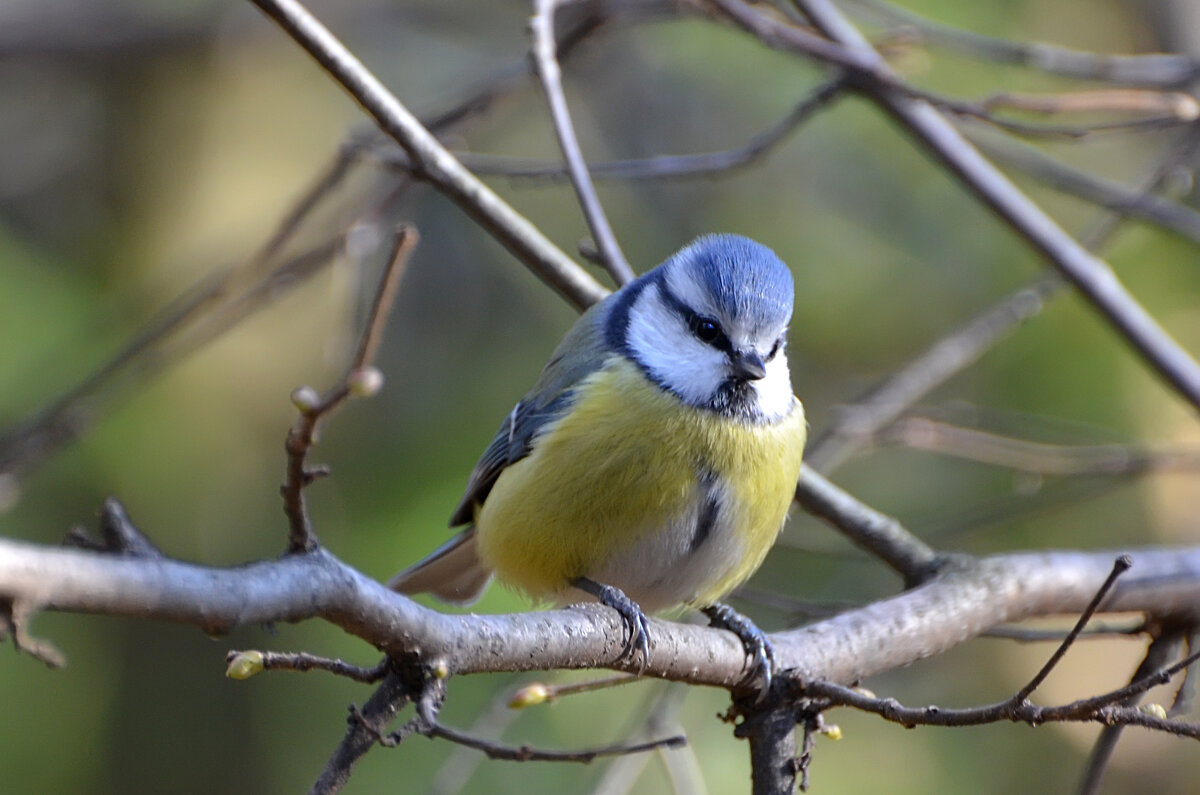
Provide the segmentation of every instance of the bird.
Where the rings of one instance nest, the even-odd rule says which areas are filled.
[[[561,604],[593,599],[617,610],[624,621],[625,654],[649,661],[649,632],[646,615],[684,606],[702,610],[713,626],[734,631],[747,653],[749,673],[769,688],[776,658],[766,634],[721,600],[757,570],[786,522],[799,476],[807,429],[803,406],[794,395],[785,350],[794,301],[792,272],[771,249],[746,237],[729,234],[704,235],[589,308],[564,336],[529,392],[515,404],[475,466],[449,525],[465,528],[437,550],[391,579],[387,586],[404,594],[430,593],[446,602],[472,604],[493,578],[540,601]]]

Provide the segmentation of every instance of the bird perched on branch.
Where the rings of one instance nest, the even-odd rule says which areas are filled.
[[[751,671],[769,687],[774,658],[768,639],[751,622],[718,601],[757,570],[785,521],[799,475],[806,428],[802,405],[793,395],[785,352],[786,334],[794,303],[790,270],[771,250],[747,238],[729,235],[706,235],[589,309],[566,334],[531,390],[516,404],[477,463],[450,525],[467,527],[444,546],[388,582],[402,593],[428,592],[453,603],[477,600],[492,576],[537,598],[565,604],[589,596],[621,612],[627,631],[626,654],[650,658],[645,614],[685,604],[705,611],[713,625],[738,633],[751,660]]]

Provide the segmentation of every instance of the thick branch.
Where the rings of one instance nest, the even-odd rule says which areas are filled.
[[[217,634],[242,625],[324,618],[397,657],[420,656],[426,664],[443,664],[453,673],[604,667],[630,670],[637,666],[622,655],[623,624],[615,612],[595,605],[516,615],[444,615],[397,595],[321,550],[229,569],[211,568],[164,559],[130,559],[0,539],[0,599],[15,599],[49,610],[131,616],[191,624]],[[1045,552],[1004,555],[946,566],[926,585],[801,629],[772,635],[780,667],[797,669],[802,677],[850,683],[944,651],[996,625],[1033,616],[1081,612],[1109,572],[1116,553]],[[732,688],[744,677],[745,652],[733,635],[703,627],[652,619],[650,676]],[[1102,610],[1144,611],[1158,615],[1187,615],[1200,600],[1200,548],[1129,550],[1136,567],[1120,581]]]

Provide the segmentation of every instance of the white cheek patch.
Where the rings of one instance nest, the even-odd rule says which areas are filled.
[[[627,347],[640,365],[648,371],[653,379],[693,406],[710,408],[722,387],[733,374],[725,353],[697,339],[680,316],[667,306],[660,292],[661,287],[656,284],[647,287],[637,298],[630,310],[626,332]],[[757,419],[771,423],[781,420],[791,412],[794,400],[786,356],[782,350],[766,364],[766,376],[762,379],[751,382],[755,398],[754,407]]]
[[[725,354],[697,340],[680,317],[666,306],[660,294],[658,285],[651,285],[637,298],[630,312],[626,335],[628,347],[640,364],[648,370],[656,380],[693,405],[706,405],[727,375]]]

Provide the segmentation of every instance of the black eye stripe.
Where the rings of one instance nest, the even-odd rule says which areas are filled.
[[[700,339],[715,348],[726,353],[732,353],[732,344],[721,328],[719,323],[713,319],[703,316],[696,312],[679,298],[669,287],[664,279],[659,284],[661,294],[666,304],[683,318],[689,329]],[[699,333],[701,326],[709,322],[716,328],[716,335],[709,339]]]

